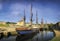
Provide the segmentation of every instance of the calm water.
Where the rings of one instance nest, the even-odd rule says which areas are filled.
[[[49,31],[48,32],[46,31],[42,31],[44,32],[40,32],[35,36],[33,37],[32,41],[47,41],[51,40],[54,36],[54,33]]]
[[[40,32],[31,39],[27,40],[28,41],[49,41],[50,40],[54,37],[54,33],[49,31],[48,32],[46,31],[42,31],[44,32]],[[16,41],[16,36],[12,36],[8,38],[4,38],[0,40],[1,41]]]

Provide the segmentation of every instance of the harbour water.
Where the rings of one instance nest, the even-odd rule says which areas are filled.
[[[51,41],[49,40],[53,39],[54,35],[54,33],[50,31],[46,32],[48,31],[42,31],[44,32],[40,31],[37,35],[33,37],[32,41]]]
[[[38,33],[33,37],[31,38],[33,39],[23,40],[24,41],[48,41],[52,39],[53,39],[54,35],[54,33],[50,31],[41,31]],[[4,38],[0,40],[1,41],[16,41],[16,37],[18,36],[11,36],[8,38]]]

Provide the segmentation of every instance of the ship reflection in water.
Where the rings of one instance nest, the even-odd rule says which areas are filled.
[[[54,35],[54,33],[49,31],[42,31],[44,32],[41,31],[31,39],[25,40],[21,40],[24,41],[48,41],[52,39],[53,39]],[[4,38],[0,40],[1,41],[16,41],[16,36],[11,36],[8,38]]]
[[[44,31],[37,34],[37,35],[33,37],[32,41],[47,41],[51,40],[54,36],[54,33],[49,31],[47,32]]]

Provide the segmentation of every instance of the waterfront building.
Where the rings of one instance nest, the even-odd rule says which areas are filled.
[[[16,25],[21,26],[25,25],[24,24],[24,20],[22,19],[23,20],[18,21]]]

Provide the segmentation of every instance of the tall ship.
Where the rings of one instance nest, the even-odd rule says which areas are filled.
[[[16,28],[16,30],[18,34],[17,39],[16,37],[16,41],[21,41],[19,40],[23,41],[25,38],[25,40],[31,38],[38,33],[37,32],[37,31],[32,30],[32,19],[33,15],[32,10],[32,6],[31,4],[31,8],[30,12],[31,10],[30,15],[30,23],[29,27],[26,27],[26,23],[25,22],[26,18],[25,13],[25,8],[24,11],[24,15],[23,19],[24,25],[18,28]]]

